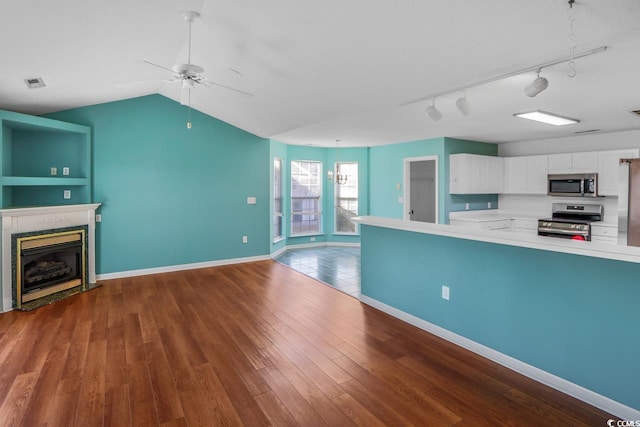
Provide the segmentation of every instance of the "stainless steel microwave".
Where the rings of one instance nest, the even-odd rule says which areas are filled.
[[[597,197],[598,179],[597,173],[590,173],[586,174],[548,174],[548,195],[555,196],[586,197]]]

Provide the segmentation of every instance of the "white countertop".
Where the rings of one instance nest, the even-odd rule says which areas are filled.
[[[463,211],[449,212],[449,219],[462,220],[472,222],[482,222],[515,219],[523,219],[536,220],[540,218],[544,218],[551,215],[526,213],[507,211],[496,209],[488,209],[486,210]]]
[[[441,224],[436,224],[388,218],[369,216],[355,217],[351,220],[361,224],[413,232],[487,242],[550,251],[637,263],[640,263],[640,247],[635,247],[606,243],[587,241],[578,241],[518,233],[496,230],[470,229],[472,228]]]
[[[471,222],[484,222],[514,219],[535,220],[552,217],[550,213],[532,213],[517,211],[513,211],[497,209],[489,209],[485,210],[461,211],[449,212],[449,219]],[[602,221],[593,224],[605,226],[614,227],[618,226],[617,222]]]

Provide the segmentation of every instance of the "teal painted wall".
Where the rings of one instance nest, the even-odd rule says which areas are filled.
[[[449,195],[449,155],[459,153],[467,153],[494,156],[498,156],[498,148],[497,144],[486,143],[450,138],[445,138],[444,150],[445,152],[445,165],[447,170],[444,189],[444,208],[446,215],[444,223],[449,223],[448,217],[449,212],[465,210],[467,202],[469,205],[469,210],[483,210],[488,209],[488,202],[491,202],[492,209],[498,209],[498,194],[460,195]]]
[[[362,225],[362,294],[394,307],[636,409],[640,410],[638,355],[640,351],[638,312],[640,264],[630,263],[410,232]],[[451,301],[441,299],[441,285],[450,286]],[[539,274],[544,265],[544,275]]]
[[[435,139],[415,141],[374,147],[370,147],[370,215],[403,219],[403,204],[398,203],[398,198],[404,196],[404,159],[409,157],[438,156],[439,204],[439,219],[445,218],[444,203],[443,181],[446,175],[448,181],[448,172],[442,167],[444,154],[444,138],[435,138]],[[399,184],[400,189],[396,188]]]
[[[90,126],[93,130],[94,201],[104,203],[100,210],[104,220],[97,225],[96,265],[98,274],[263,255],[270,254],[270,236],[269,141],[258,137],[196,111],[192,111],[193,129],[185,127],[187,108],[159,95],[138,98],[64,111],[48,115],[52,118]],[[257,205],[246,205],[247,196],[257,197]],[[242,235],[248,235],[248,244],[242,244]]]

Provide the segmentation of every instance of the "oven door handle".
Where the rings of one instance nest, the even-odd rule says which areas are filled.
[[[543,232],[556,234],[573,235],[586,235],[589,233],[575,230],[566,230],[547,228],[539,227],[537,232]]]

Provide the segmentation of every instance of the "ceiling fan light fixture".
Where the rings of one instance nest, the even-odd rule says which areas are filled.
[[[540,122],[552,125],[559,126],[579,123],[580,120],[559,115],[539,110],[534,111],[526,112],[514,114],[515,117],[517,117]]]

